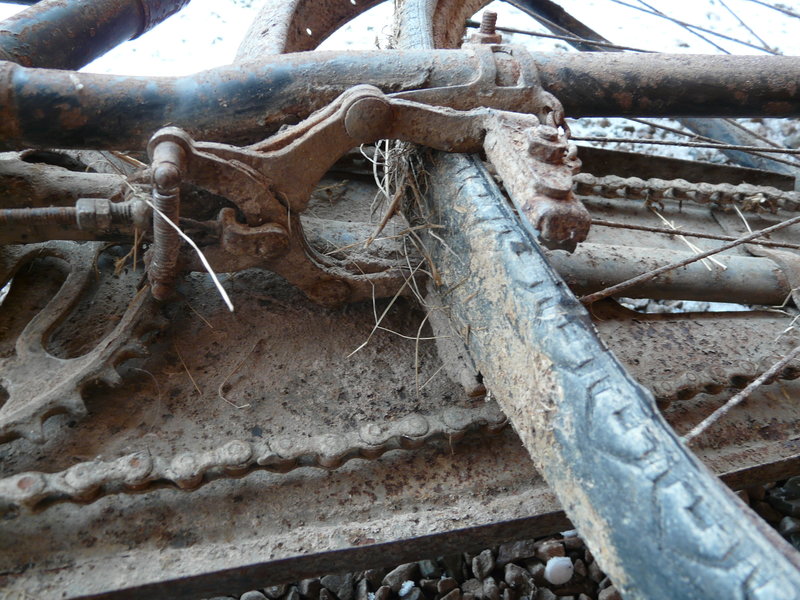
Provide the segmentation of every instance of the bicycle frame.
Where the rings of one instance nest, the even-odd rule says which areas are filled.
[[[73,73],[0,63],[0,148],[10,149],[59,147],[143,151],[150,140],[154,205],[178,222],[181,177],[188,173],[235,205],[247,223],[239,223],[230,206],[220,213],[220,247],[245,257],[221,264],[234,271],[286,257],[279,252],[292,244],[297,252],[283,274],[291,281],[291,271],[298,271],[304,242],[296,227],[310,181],[302,181],[296,199],[285,191],[257,196],[280,178],[253,169],[259,158],[276,156],[321,123],[349,141],[368,143],[381,138],[368,127],[370,111],[397,119],[403,107],[447,117],[482,109],[518,113],[518,121],[554,145],[542,164],[570,155],[563,119],[555,119],[555,134],[523,113],[540,113],[542,91],[556,95],[568,116],[800,116],[800,59],[792,57],[695,57],[683,55],[635,55],[532,54],[521,48],[493,45],[455,50],[415,50],[355,52],[306,52],[235,64],[186,77],[152,79]],[[662,462],[646,462],[651,444],[675,445],[669,460],[698,467],[671,434],[651,430],[660,421],[651,394],[635,383],[593,333],[587,313],[546,264],[534,239],[538,227],[522,223],[503,203],[500,191],[475,160],[451,156],[431,166],[443,182],[462,169],[470,175],[463,181],[432,185],[431,212],[440,216],[447,243],[475,259],[469,270],[427,237],[428,252],[442,270],[441,289],[454,298],[453,316],[467,327],[467,342],[492,386],[504,395],[503,404],[542,471],[561,493],[587,488],[607,503],[594,514],[583,509],[570,514],[598,549],[610,542],[603,556],[628,592],[668,593],[671,580],[657,573],[643,583],[624,581],[627,566],[618,566],[617,551],[636,555],[636,523],[627,523],[603,486],[605,473],[614,473],[617,482],[635,482],[641,471],[654,482],[653,497],[685,518],[686,537],[668,521],[643,552],[655,557],[666,547],[676,550],[669,567],[677,571],[694,560],[695,538],[702,539],[702,519],[691,512],[708,498],[726,500],[726,492],[679,479]],[[717,528],[704,560],[711,562],[735,556],[737,577],[764,594],[789,581],[770,582],[761,567],[750,564],[751,556],[769,553],[768,543],[754,549],[737,547]],[[234,582],[260,575],[302,575],[319,568],[314,559],[295,561],[295,572],[273,564],[230,569],[220,574]],[[333,305],[368,298],[366,284],[356,294],[315,280],[304,291],[317,302]],[[155,251],[177,247],[163,217],[154,219]],[[359,100],[377,101],[353,124],[346,121],[348,92]],[[84,208],[84,218],[114,220],[109,206]],[[164,277],[158,299],[168,299],[176,265],[170,264]],[[379,290],[385,296],[415,274],[406,270]],[[187,595],[208,584],[211,574],[182,582]],[[770,536],[763,526],[748,518],[741,526]],[[502,274],[492,275],[491,256],[502,256]],[[447,140],[457,151],[480,151],[474,140],[465,148]],[[129,222],[114,234],[127,239],[132,230]],[[798,567],[796,557],[780,557],[782,565]],[[300,119],[301,123],[288,133],[274,133]],[[598,435],[599,428],[620,434],[614,439]],[[191,488],[193,472],[177,482]],[[152,593],[159,584],[129,593]],[[105,190],[115,194],[114,183],[104,180]],[[75,183],[81,192],[95,183]],[[491,352],[502,348],[502,364]],[[167,122],[183,130],[160,129]],[[726,589],[715,580],[708,589]],[[240,149],[226,144],[253,144]],[[650,501],[644,492],[635,501]]]

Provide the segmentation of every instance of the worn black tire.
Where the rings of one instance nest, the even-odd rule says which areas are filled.
[[[475,157],[436,154],[427,167],[429,179],[430,220],[444,227],[436,230],[443,243],[431,237],[426,245],[442,281],[441,295],[446,299],[456,330],[463,334],[487,385],[511,420],[534,460],[599,561],[626,598],[738,598],[779,599],[800,598],[800,561],[796,552],[746,506],[696,459],[661,417],[650,392],[635,382],[598,337],[586,310],[548,264],[533,235],[512,212],[500,190]]]

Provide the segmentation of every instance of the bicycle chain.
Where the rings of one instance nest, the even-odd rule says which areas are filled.
[[[576,194],[583,196],[593,195],[608,198],[622,198],[657,203],[664,200],[689,201],[701,204],[715,203],[720,205],[733,204],[745,210],[767,210],[771,212],[778,208],[796,208],[800,203],[795,192],[786,191],[767,186],[758,186],[745,183],[736,185],[725,183],[713,184],[704,182],[700,183],[692,183],[682,179],[668,180],[653,178],[646,180],[634,177],[621,177],[613,175],[596,176],[585,173],[580,173],[573,176],[573,189]]]
[[[412,414],[396,422],[368,423],[355,430],[340,434],[329,433],[304,439],[293,435],[260,441],[232,440],[212,450],[182,453],[171,459],[151,455],[146,449],[110,461],[98,460],[83,462],[57,473],[23,472],[0,480],[0,516],[8,515],[23,507],[31,510],[42,509],[59,502],[89,503],[105,495],[120,493],[139,493],[163,487],[172,487],[189,491],[216,479],[240,477],[257,470],[285,473],[301,467],[337,468],[346,461],[356,458],[372,460],[392,450],[417,448],[436,439],[456,441],[477,428],[492,433],[501,431],[507,424],[507,419],[495,402],[486,401],[476,408],[452,407],[437,415]]]
[[[494,402],[486,402],[477,409],[450,408],[435,416],[411,415],[394,423],[368,423],[358,430],[339,434],[329,433],[308,438],[286,437],[254,442],[232,440],[213,450],[183,453],[171,458],[150,455],[149,450],[139,451],[110,461],[98,460],[83,462],[57,473],[24,472],[0,480],[0,516],[12,514],[21,508],[36,510],[61,502],[88,503],[107,495],[122,493],[140,493],[163,487],[172,487],[189,491],[216,479],[241,477],[259,469],[283,473],[305,466],[333,469],[354,458],[373,460],[391,450],[418,448],[436,439],[458,440],[470,431],[481,430],[496,432],[507,426],[507,418]],[[650,201],[685,200],[701,203],[735,203],[751,209],[799,204],[793,193],[765,186],[695,183],[682,180],[643,179],[579,174],[573,179],[576,194]],[[702,392],[708,382],[694,381],[695,389],[681,388],[681,396],[686,397]],[[728,379],[741,378],[741,370],[731,370]],[[719,386],[720,374],[716,371],[713,384]]]

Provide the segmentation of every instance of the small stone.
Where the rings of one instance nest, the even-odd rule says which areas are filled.
[[[537,586],[546,585],[547,582],[544,576],[545,569],[545,565],[537,560],[533,560],[531,561],[526,561],[525,565],[528,571],[532,575],[533,579]]]
[[[554,557],[564,557],[565,555],[564,546],[561,540],[545,540],[536,544],[535,557],[545,562]]]
[[[763,518],[770,523],[775,524],[779,522],[782,518],[784,516],[769,504],[762,501],[754,504],[753,509]]]
[[[265,600],[268,598],[264,594],[257,590],[252,590],[245,593],[241,595],[240,600]]]
[[[440,596],[444,596],[454,589],[458,588],[458,582],[454,578],[450,577],[446,577],[441,579],[437,582],[437,590]]]
[[[283,600],[301,600],[300,594],[296,586],[291,586],[286,594],[284,595]]]
[[[391,591],[397,594],[405,581],[415,580],[420,568],[417,563],[408,563],[399,566],[390,571],[383,579],[382,584],[390,587]]]
[[[406,594],[399,596],[404,600],[423,600],[424,596],[422,590],[418,587],[412,585]]]
[[[375,593],[374,600],[388,600],[391,596],[391,589],[387,586],[380,586]]]
[[[565,549],[569,552],[575,552],[579,551],[583,549],[585,545],[583,540],[584,539],[578,536],[574,536],[563,539]]]
[[[751,502],[756,502],[765,500],[766,494],[766,489],[762,486],[756,486],[745,489]]]
[[[364,578],[367,582],[370,590],[374,591],[378,589],[381,585],[383,579],[386,574],[386,569],[370,569],[364,572]]]
[[[486,579],[491,573],[495,566],[495,561],[491,551],[488,549],[483,551],[472,559],[472,568],[474,576],[479,579],[482,580]]]
[[[277,600],[285,594],[287,590],[288,585],[282,584],[284,585],[278,585],[266,587],[263,591],[265,596],[271,600]]]
[[[462,600],[475,600],[474,596],[470,593],[463,593],[462,596]]]
[[[550,589],[542,587],[538,590],[535,597],[535,600],[557,600],[557,596]]]
[[[500,600],[501,595],[501,591],[494,578],[492,577],[488,577],[483,580],[483,596],[485,600]]]
[[[516,591],[531,598],[536,591],[537,587],[531,574],[521,567],[513,563],[509,563],[505,567],[504,578],[507,584]]]
[[[322,600],[336,600],[335,595],[326,588],[322,587],[320,591],[319,599]]]
[[[419,582],[419,586],[426,595],[434,596],[438,591],[438,579],[423,579]]]
[[[475,578],[472,578],[467,580],[461,584],[462,594],[470,594],[477,600],[483,600],[483,585],[481,581]]]
[[[778,525],[778,529],[779,533],[785,537],[787,537],[791,534],[800,532],[800,519],[788,516],[784,516],[781,520]]]
[[[547,581],[554,585],[561,585],[568,582],[572,577],[574,570],[573,564],[570,558],[562,556],[555,556],[549,559],[545,567],[544,576]]]
[[[322,586],[318,578],[303,579],[299,582],[297,588],[301,596],[308,599],[317,600],[319,597]]]
[[[461,592],[459,588],[454,588],[448,592],[448,593],[441,597],[441,600],[462,600]]]
[[[589,563],[588,570],[589,577],[594,581],[599,583],[605,578],[605,574],[603,572],[600,568],[596,561]]]
[[[496,562],[497,567],[504,568],[508,563],[522,560],[534,556],[536,543],[534,540],[523,540],[515,542],[500,545],[498,551]]]
[[[452,554],[446,556],[440,557],[439,561],[444,568],[446,575],[447,575],[455,579],[459,582],[463,582],[467,579],[464,567],[463,558],[461,554]]]
[[[612,585],[611,582],[610,578],[606,576],[602,579],[598,585],[599,589],[604,589]]]
[[[436,561],[430,560],[423,560],[418,563],[420,571],[421,577],[431,579],[440,577],[442,571]]]
[[[575,574],[579,575],[581,577],[587,577],[588,573],[587,572],[587,568],[583,560],[577,558],[573,564]]]
[[[587,595],[583,593],[582,593],[578,596],[578,600],[591,600],[591,598]]]
[[[587,565],[588,565],[593,562],[594,562],[594,558],[592,552],[587,548],[584,549],[584,560]]]
[[[622,600],[622,597],[618,590],[613,586],[609,586],[599,592],[598,596],[598,600]]]
[[[794,533],[789,535],[787,539],[792,546],[797,550],[800,551],[800,533]]]
[[[353,600],[354,590],[354,582],[352,573],[337,575],[326,575],[320,579],[321,584],[336,595],[339,600]]]
[[[368,582],[363,578],[358,581],[356,585],[355,596],[355,600],[369,600],[369,589]]]

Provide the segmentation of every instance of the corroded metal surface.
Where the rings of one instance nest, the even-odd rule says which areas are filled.
[[[14,351],[0,359],[0,379],[5,397],[0,409],[0,440],[7,441],[21,436],[35,442],[44,442],[43,421],[49,416],[65,412],[74,417],[83,417],[88,413],[82,398],[84,388],[97,380],[113,387],[121,382],[115,367],[124,360],[144,354],[146,350],[137,339],[153,327],[153,302],[145,289],[136,295],[116,326],[87,353],[72,357],[53,356],[45,349],[51,334],[61,321],[69,315],[92,284],[95,263],[103,245],[99,243],[79,245],[66,242],[51,242],[47,244],[0,248],[0,282],[4,285],[35,259],[54,256],[69,265],[63,285],[43,309],[21,331],[14,342]]]
[[[387,92],[457,86],[471,82],[481,67],[473,51],[465,50],[330,52],[297,53],[227,66],[189,76],[150,78],[68,73],[26,68],[6,62],[0,63],[0,131],[4,148],[59,147],[142,149],[151,134],[168,122],[186,129],[194,138],[237,143],[251,142],[330,103],[345,90],[357,84],[372,84]],[[440,89],[440,105],[466,109],[483,106],[512,111],[521,109],[519,93],[510,93],[503,81],[516,81],[521,69],[520,60],[536,65],[541,86],[561,99],[569,116],[666,116],[697,115],[702,111],[725,116],[792,116],[800,114],[800,90],[791,84],[800,75],[800,59],[789,57],[653,55],[600,55],[568,53],[530,55],[524,48],[515,48],[513,57],[502,51],[497,58],[498,84],[477,98]]]
[[[79,69],[124,41],[137,37],[184,7],[190,0],[44,0],[0,23],[0,57],[28,67],[63,69]]]

